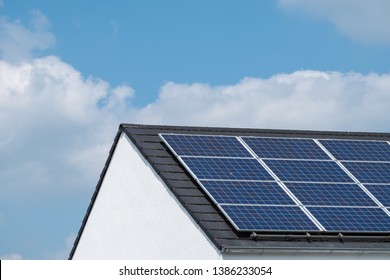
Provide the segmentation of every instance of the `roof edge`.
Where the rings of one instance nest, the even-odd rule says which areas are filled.
[[[102,171],[98,182],[95,188],[95,190],[91,198],[90,203],[87,209],[80,228],[78,232],[77,236],[73,244],[73,246],[69,254],[68,259],[68,260],[72,260],[73,257],[85,227],[91,212],[96,199],[101,187],[104,178],[112,158],[119,139],[122,132],[120,126],[119,129],[115,137],[112,145],[110,149],[109,154]]]
[[[191,126],[169,125],[136,124],[130,123],[121,123],[119,127],[120,131],[126,131],[126,129],[155,129],[164,130],[166,129],[171,131],[174,130],[183,130],[204,132],[208,131],[213,132],[233,132],[237,133],[241,132],[273,134],[300,134],[305,135],[309,134],[320,135],[345,136],[354,136],[377,137],[390,137],[390,132],[377,132],[373,131],[369,132],[355,131],[319,130],[291,129],[270,129],[266,128],[262,129],[250,127],[242,128],[233,127],[211,126]]]
[[[324,254],[322,255],[331,254],[339,254],[337,255],[346,254],[362,255],[373,254],[390,254],[390,249],[372,248],[327,248],[315,247],[311,248],[289,247],[269,247],[261,248],[245,247],[227,246],[223,246],[221,250],[223,254],[256,254],[260,255],[284,253],[297,254]]]

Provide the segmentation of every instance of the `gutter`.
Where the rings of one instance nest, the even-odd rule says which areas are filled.
[[[292,248],[285,248],[281,247],[275,248],[270,247],[268,248],[254,248],[234,246],[222,246],[221,251],[224,254],[244,254],[267,255],[275,255],[277,254],[281,256],[292,255],[319,255],[352,255],[356,256],[367,255],[374,255],[372,254],[381,255],[390,255],[390,249],[387,248],[383,249],[378,248],[372,249],[368,248],[364,249],[343,249],[333,248],[329,249],[319,248],[306,248],[308,249],[290,247]]]
[[[258,234],[254,232],[250,235],[250,239],[257,241],[277,240],[281,241],[292,240],[296,241],[301,240],[305,240],[310,243],[316,241],[338,241],[342,243],[350,241],[359,241],[363,242],[365,241],[386,242],[390,242],[390,235],[343,235],[341,232],[336,235],[312,235],[308,233],[304,235],[288,234]]]

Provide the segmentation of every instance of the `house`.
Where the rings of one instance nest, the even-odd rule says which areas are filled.
[[[338,222],[324,218],[324,223],[319,219],[319,230],[277,231],[239,230],[246,227],[235,224],[235,218],[226,213],[215,200],[193,175],[193,169],[170,145],[167,135],[194,135],[256,137],[282,139],[308,139],[317,143],[323,139],[362,140],[383,145],[390,145],[390,133],[369,133],[281,130],[169,126],[121,124],[117,134],[70,255],[68,259],[321,259],[390,259],[390,219],[389,215],[390,191],[390,160],[380,158],[380,162],[375,164],[383,166],[374,175],[381,175],[380,191],[374,195],[366,189],[365,184],[350,182],[348,186],[356,187],[360,196],[363,189],[369,195],[363,199],[371,201],[375,206],[358,207],[353,205],[342,209],[355,209],[369,212],[374,211],[373,217],[360,216],[359,212],[355,212],[357,222],[349,216],[339,218],[348,220],[357,230],[323,230]],[[348,174],[356,180],[364,180],[365,171],[361,170],[362,175]],[[328,206],[325,211],[332,211],[338,207]],[[333,159],[332,165],[341,164],[339,160]],[[287,209],[299,209],[296,204]],[[365,230],[365,223],[369,224],[369,229]],[[321,208],[312,207],[313,212]],[[280,183],[283,188],[288,184]],[[377,223],[377,212],[380,217]],[[342,199],[347,200],[348,194]],[[333,184],[330,188],[339,185]],[[361,230],[360,223],[364,224]]]

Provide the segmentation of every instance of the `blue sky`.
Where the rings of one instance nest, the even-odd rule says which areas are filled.
[[[142,0],[94,1],[2,0],[0,4],[0,210],[0,258],[47,259],[66,258],[80,225],[120,122],[243,127],[372,131],[390,132],[389,118],[390,90],[390,3],[386,0],[330,0],[228,1],[178,0],[158,1]]]

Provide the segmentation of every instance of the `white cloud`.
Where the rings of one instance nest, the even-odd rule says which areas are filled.
[[[35,9],[32,13],[31,24],[27,27],[18,20],[12,21],[4,17],[0,17],[0,51],[2,55],[0,62],[0,136],[0,153],[2,157],[0,164],[0,190],[3,197],[9,195],[17,196],[55,192],[74,191],[83,186],[92,188],[95,184],[115,135],[119,123],[125,121],[125,116],[131,115],[131,98],[134,90],[126,86],[111,87],[107,82],[93,78],[85,78],[75,69],[54,56],[34,58],[34,50],[46,50],[56,41],[49,30],[50,21],[40,12]]]
[[[311,129],[379,131],[390,131],[388,121],[390,114],[388,107],[390,103],[390,75],[363,75],[355,73],[348,73],[309,71],[299,71],[294,73],[276,75],[268,79],[252,78],[246,78],[236,85],[213,87],[203,84],[186,85],[169,82],[162,87],[158,100],[142,109],[137,113],[137,120],[150,123],[169,123],[187,125],[191,124],[202,125],[236,126],[243,127]]]
[[[129,100],[134,92],[131,88],[124,86],[113,88],[106,82],[91,78],[83,78],[79,72],[56,57],[51,56],[36,59],[16,65],[5,61],[0,61],[0,134],[5,136],[0,142],[0,151],[2,158],[0,169],[1,190],[14,193],[18,190],[31,191],[56,189],[77,187],[84,184],[91,187],[95,182],[111,144],[119,123],[124,120],[124,114],[128,114]]]
[[[353,39],[366,42],[381,43],[390,44],[390,29],[387,27],[390,26],[390,1],[386,0],[314,0],[279,0],[279,4],[284,8],[300,10],[314,17],[327,20],[333,23],[339,31]]]
[[[3,16],[0,16],[0,58],[13,62],[19,62],[31,58],[32,52],[45,50],[53,45],[56,40],[49,30],[50,24],[47,18],[38,10],[33,10],[31,13],[31,21],[29,29],[18,20],[12,21]]]

